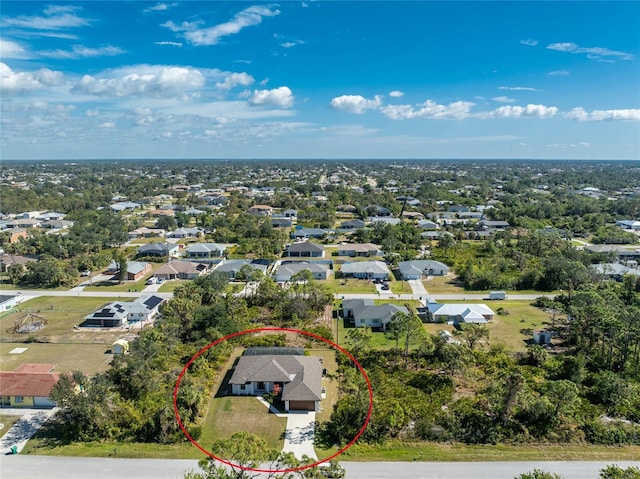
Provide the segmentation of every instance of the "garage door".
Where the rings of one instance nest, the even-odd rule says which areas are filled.
[[[56,404],[48,398],[46,397],[34,397],[34,407],[47,407],[45,408],[55,407]]]
[[[292,410],[302,410],[315,411],[315,401],[290,401],[289,405],[289,409]]]

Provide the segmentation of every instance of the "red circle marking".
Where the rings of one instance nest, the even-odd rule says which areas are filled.
[[[373,405],[373,393],[371,383],[366,373],[363,368],[353,355],[337,344],[325,338],[310,332],[287,328],[266,327],[242,331],[228,335],[213,342],[203,348],[194,355],[184,367],[178,377],[173,394],[173,401],[174,413],[180,427],[187,438],[199,449],[204,453],[215,460],[235,468],[257,472],[272,473],[285,473],[298,471],[314,467],[331,460],[340,455],[353,445],[366,429],[371,417]],[[182,423],[177,405],[177,397],[181,381],[190,365],[202,354],[214,346],[234,337],[264,331],[278,331],[291,332],[308,336],[324,342],[343,353],[353,361],[366,381],[369,394],[369,404],[366,418],[363,425],[352,440],[341,449],[329,457],[308,465],[287,469],[261,469],[248,467],[233,463],[218,457],[204,448],[194,439],[191,436]]]

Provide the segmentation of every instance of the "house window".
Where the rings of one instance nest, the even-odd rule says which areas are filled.
[[[23,396],[16,396],[15,399],[15,403],[22,403],[23,401]]]
[[[240,386],[240,390],[243,391],[244,391],[246,387],[245,384],[241,384]]]
[[[263,382],[258,382],[257,387],[257,389],[262,390],[266,389],[265,388],[265,383]]]

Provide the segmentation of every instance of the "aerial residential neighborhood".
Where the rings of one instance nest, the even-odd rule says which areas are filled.
[[[195,457],[173,413],[172,392],[181,369],[192,356],[197,358],[180,385],[175,404],[182,427],[226,452],[242,434],[252,434],[272,450],[291,454],[299,460],[323,458],[360,433],[359,443],[374,445],[409,441],[413,448],[450,441],[471,445],[494,441],[611,444],[610,435],[621,448],[638,445],[638,329],[634,314],[638,303],[640,249],[635,207],[640,187],[612,176],[596,190],[584,187],[613,165],[571,164],[574,186],[547,187],[570,174],[561,164],[512,166],[522,176],[517,186],[500,179],[504,165],[463,163],[399,163],[392,170],[345,162],[297,164],[190,165],[188,176],[166,165],[131,162],[125,167],[131,185],[111,190],[123,173],[107,164],[43,164],[37,176],[20,164],[11,164],[2,171],[1,265],[3,285],[0,322],[3,329],[0,394],[5,411],[45,410],[48,419],[31,440],[20,443],[21,454],[47,453],[42,433],[77,445],[96,440],[126,450],[140,443],[179,445],[186,457]],[[70,175],[102,175],[106,186],[79,209],[77,195],[64,185]],[[367,419],[367,383],[349,358],[330,344],[347,349],[370,379],[374,399],[371,417]],[[83,402],[104,403],[104,386],[111,390],[108,410],[91,416]],[[578,383],[570,366],[578,356],[585,361]],[[601,389],[612,380],[619,386],[620,401]],[[491,406],[512,396],[517,398],[508,408]],[[230,335],[229,339],[197,356],[208,344]],[[38,221],[62,221],[65,228],[54,228]],[[616,321],[617,328],[604,328],[603,317]],[[125,415],[130,426],[112,429]],[[590,404],[589,414],[575,405]],[[544,420],[532,412],[543,407]],[[574,215],[577,208],[594,212]],[[635,178],[638,169],[624,171]]]

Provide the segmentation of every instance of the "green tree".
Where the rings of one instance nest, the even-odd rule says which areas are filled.
[[[629,466],[628,468],[624,469],[619,466],[615,465],[610,465],[600,471],[599,479],[640,479],[640,468]]]
[[[533,471],[519,475],[514,479],[564,479],[559,475],[554,473],[546,472],[542,470],[538,469],[534,469]]]

